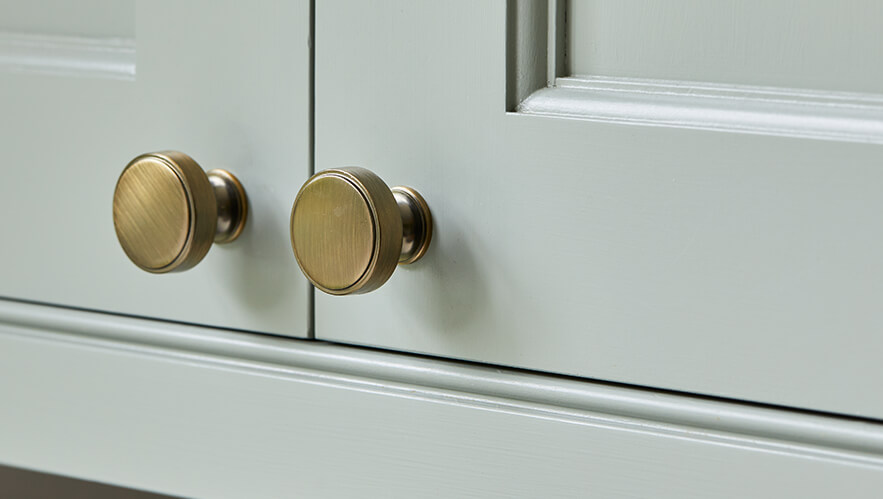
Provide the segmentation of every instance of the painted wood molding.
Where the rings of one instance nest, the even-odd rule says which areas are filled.
[[[638,125],[661,126],[855,142],[883,144],[883,97],[856,93],[818,91],[691,82],[604,77],[580,77],[557,78],[555,86],[538,90],[526,98],[517,108],[519,113]]]
[[[460,496],[571,497],[625,495],[663,497],[781,497],[785,492],[804,497],[828,497],[834,493],[872,497],[883,484],[883,426],[874,422],[781,410],[511,370],[308,341],[221,330],[0,300],[0,444],[0,463],[163,493],[193,497],[371,496],[400,497]]]
[[[404,385],[409,393],[415,389],[442,390],[464,394],[468,401],[487,396],[516,405],[532,408],[528,411],[562,415],[572,410],[590,412],[601,418],[627,418],[710,432],[740,435],[749,439],[764,438],[872,455],[872,461],[883,460],[883,425],[875,422],[795,411],[583,380],[560,376],[326,343],[215,329],[76,310],[0,299],[0,334],[17,334],[49,341],[60,341],[128,352],[148,352],[175,360],[198,358],[209,364],[250,366],[272,371],[309,369],[325,376],[355,376],[370,384],[394,383]]]
[[[55,35],[0,32],[0,71],[25,72],[124,80],[134,80],[136,73],[136,51],[134,39],[122,38],[79,37]]]
[[[883,96],[878,94],[702,82],[695,81],[570,74],[566,63],[566,4],[559,0],[530,1],[512,0],[507,7],[507,109],[517,113],[603,122],[708,130],[879,144],[883,142]]]

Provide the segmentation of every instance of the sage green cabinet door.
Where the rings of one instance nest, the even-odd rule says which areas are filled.
[[[316,3],[316,170],[351,165],[372,169],[391,185],[414,186],[429,202],[435,221],[434,241],[423,261],[399,269],[381,289],[365,295],[337,297],[316,293],[315,327],[317,338],[514,366],[625,383],[883,418],[883,397],[878,396],[883,346],[883,111],[879,3],[813,4],[769,2],[644,2],[439,2],[330,0]],[[700,29],[698,22],[712,23],[717,29]],[[659,62],[661,50],[673,63]],[[691,17],[691,5],[705,13]]]
[[[309,1],[272,0],[253,3],[199,0],[171,1],[94,0],[84,2],[0,0],[0,144],[3,178],[0,182],[0,210],[4,212],[0,236],[0,296],[206,325],[299,336],[307,334],[309,288],[293,260],[288,241],[287,216],[294,195],[308,175],[309,99]],[[240,239],[230,245],[215,245],[200,264],[184,273],[153,275],[140,270],[127,259],[116,238],[112,216],[112,199],[117,179],[129,160],[142,153],[169,149],[183,151],[197,160],[204,169],[224,168],[238,176],[250,197],[249,218]]]

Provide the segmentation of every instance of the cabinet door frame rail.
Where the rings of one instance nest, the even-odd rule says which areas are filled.
[[[551,425],[569,425],[633,434],[638,437],[732,449],[862,471],[875,480],[883,480],[883,425],[878,422],[683,395],[495,367],[428,358],[306,340],[291,339],[111,315],[0,299],[0,350],[9,354],[0,368],[0,396],[11,403],[0,417],[0,463],[171,493],[204,495],[232,485],[223,476],[210,485],[189,476],[172,476],[157,484],[155,475],[166,471],[122,464],[114,469],[91,467],[72,452],[61,453],[51,445],[72,446],[64,441],[78,435],[101,440],[90,420],[75,410],[66,413],[71,404],[95,403],[88,366],[106,360],[121,361],[120,380],[132,375],[145,383],[120,392],[84,413],[102,419],[102,413],[141,403],[156,390],[175,390],[174,385],[152,386],[149,380],[180,368],[206,375],[213,385],[224,382],[223,376],[235,375],[241,385],[226,392],[233,404],[241,392],[264,390],[261,384],[271,380],[292,388],[272,392],[273,399],[299,398],[298,386],[342,389],[352,397],[366,393],[393,404],[415,401],[477,411],[517,416],[519,421],[540,420]],[[185,453],[216,452],[227,444],[196,434],[197,450],[188,449],[163,427],[150,429],[150,414],[142,421],[109,421],[104,424],[140,426],[150,445]],[[182,403],[174,419],[184,426],[197,428],[217,417],[202,406]],[[278,473],[248,453],[237,454],[229,464],[244,473]],[[309,450],[290,448],[280,442],[251,449],[262,455],[286,455]],[[102,441],[104,452],[125,454],[134,448],[131,441]],[[290,415],[265,412],[269,428],[283,428]],[[68,432],[49,440],[45,449],[32,446],[58,425]],[[52,365],[40,356],[57,349],[66,361]],[[258,489],[268,491],[297,477],[280,474],[280,480]],[[313,407],[323,402],[319,400],[286,401],[296,406]],[[264,429],[227,427],[231,435]],[[189,384],[195,375],[181,376],[170,385]],[[352,443],[328,442],[333,447],[348,449]],[[531,435],[511,435],[515,442]],[[26,393],[43,387],[44,393]],[[99,379],[110,377],[103,370]]]

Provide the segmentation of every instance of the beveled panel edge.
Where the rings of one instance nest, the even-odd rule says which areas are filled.
[[[0,31],[0,71],[35,73],[126,80],[134,80],[136,73],[136,47],[134,38],[110,38],[21,33]]]
[[[566,16],[567,0],[547,0],[548,5],[547,24],[547,49],[546,60],[547,66],[546,70],[547,86],[554,86],[557,78],[566,76],[568,71],[566,53]]]
[[[633,125],[658,126],[864,143],[883,144],[883,95],[806,89],[595,75],[569,75],[564,39],[566,35],[566,2],[562,0],[545,0],[534,2],[523,0],[507,0],[507,110],[514,113]]]
[[[699,82],[592,76],[557,77],[555,86],[538,90],[522,101],[515,110],[522,114],[546,116],[635,125],[659,126],[865,143],[883,144],[883,95],[737,85],[727,85]]]
[[[506,0],[506,111],[514,111],[519,103],[535,91],[552,83],[547,72],[558,62],[558,57],[549,53],[550,48],[557,51],[560,46],[553,44],[558,39],[549,25],[550,15],[557,19],[553,11],[558,5],[558,0]]]
[[[498,367],[387,352],[321,342],[223,330],[35,304],[0,298],[0,335],[24,337],[33,340],[103,349],[129,354],[158,356],[169,361],[240,370],[351,389],[368,390],[396,396],[418,398],[585,424],[803,456],[883,469],[883,423],[871,421],[670,393]]]

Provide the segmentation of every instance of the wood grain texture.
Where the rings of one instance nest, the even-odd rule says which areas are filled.
[[[872,396],[883,373],[877,354],[883,347],[883,315],[880,311],[883,245],[877,216],[883,209],[880,145],[650,126],[645,127],[505,113],[505,2],[363,2],[334,0],[317,4],[316,103],[316,168],[359,165],[418,189],[430,204],[436,224],[432,248],[421,262],[400,270],[384,287],[368,295],[344,298],[317,296],[315,325],[318,338],[578,375],[586,377],[870,417],[883,417],[883,398]]]
[[[874,0],[855,0],[837,3],[780,0],[773,2],[761,0],[678,0],[662,2],[649,2],[642,0],[576,0],[568,2],[567,23],[567,54],[569,74],[699,81],[826,90],[883,93],[883,67],[875,62],[881,58],[880,32],[883,27],[883,5]]]
[[[0,148],[3,152],[5,179],[0,184],[0,209],[8,215],[3,222],[3,244],[0,248],[0,295],[193,323],[295,336],[308,336],[308,286],[290,252],[287,217],[296,192],[309,175],[309,52],[309,1],[269,1],[250,6],[231,1],[138,1],[132,11],[132,33],[137,35],[137,79],[127,80],[0,72]],[[224,168],[238,176],[249,194],[249,221],[239,241],[212,249],[198,267],[179,275],[150,275],[129,262],[115,237],[112,216],[113,186],[126,164],[140,153],[170,149],[185,151],[207,169]],[[103,36],[101,3],[84,3],[80,15],[95,21],[94,34]],[[64,25],[50,24],[55,33],[64,32]],[[20,15],[35,13],[23,8]]]
[[[158,492],[193,497],[367,496],[402,497],[614,497],[829,497],[834,494],[873,498],[883,484],[883,428],[878,424],[767,409],[446,362],[439,362],[311,342],[227,332],[0,301],[0,395],[5,403],[0,415],[0,460],[6,464]],[[785,430],[775,437],[744,431],[764,417],[799,433],[816,425],[819,435],[854,432],[876,448],[853,449],[846,439],[824,445],[791,439]],[[678,422],[626,416],[601,409],[605,406],[630,405],[630,400],[670,407],[683,415]],[[548,397],[545,403],[507,395],[505,384],[516,379],[522,393],[532,392]],[[742,434],[701,423],[742,419]],[[594,409],[571,404],[578,397],[596,401]],[[499,385],[496,396],[482,393],[493,378]],[[447,388],[406,380],[410,377],[449,384]]]

